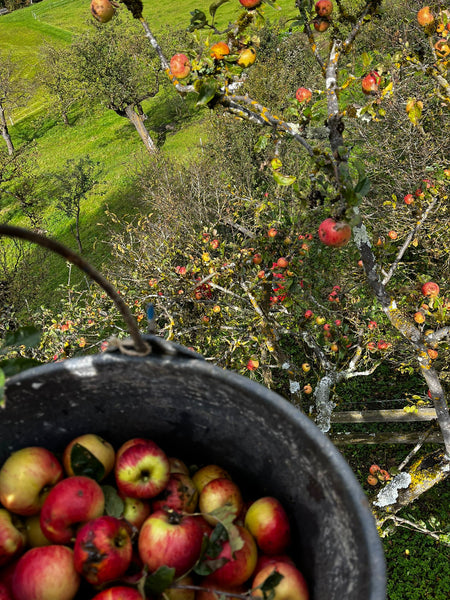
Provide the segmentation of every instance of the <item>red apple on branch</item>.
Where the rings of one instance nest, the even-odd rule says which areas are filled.
[[[262,0],[239,0],[240,4],[246,8],[248,9],[252,9],[255,8],[260,5]]]
[[[427,27],[434,23],[434,17],[432,12],[431,11],[429,6],[425,6],[418,11],[417,16],[418,23],[423,27]]]
[[[178,53],[173,56],[170,61],[170,70],[173,76],[178,79],[184,79],[189,75],[191,71],[191,67],[189,59],[186,55],[182,53]]]
[[[49,489],[62,479],[64,473],[61,465],[52,452],[42,447],[27,447],[13,453],[5,462],[0,471],[0,503],[7,509],[17,514],[25,516],[39,513]]]
[[[138,440],[127,441],[117,452],[115,470],[116,483],[120,493],[127,496],[146,499],[155,497],[166,487],[170,476],[170,466],[168,458],[161,448],[151,440]]]
[[[258,499],[250,505],[245,516],[244,526],[248,529],[255,539],[258,546],[262,552],[269,555],[273,555],[283,553],[290,543],[290,526],[288,517],[281,503],[274,497],[267,496]]]
[[[229,54],[230,54],[230,49],[226,42],[222,41],[221,41],[212,45],[210,49],[210,54],[214,59],[219,60],[223,59],[223,58]]]
[[[306,102],[306,103],[310,101],[312,97],[312,93],[310,89],[302,87],[301,87],[297,89],[296,94],[296,98],[298,102]]]
[[[341,247],[345,245],[349,242],[351,235],[351,228],[349,224],[343,221],[337,221],[332,218],[327,218],[320,224],[318,232],[320,241],[326,245],[337,247]]]
[[[12,589],[15,600],[72,600],[78,591],[80,583],[80,578],[73,565],[73,551],[68,547],[61,545],[48,546],[30,549],[20,558],[15,569],[12,581]]]
[[[76,571],[86,580],[93,585],[100,585],[119,578],[126,572],[130,564],[133,550],[131,538],[126,524],[120,519],[110,516],[101,516],[86,523],[77,533],[74,548],[74,563]]]
[[[105,506],[105,499],[103,491],[99,484],[93,479],[83,476],[73,476],[62,480],[52,488],[45,501],[40,514],[40,525],[45,536],[56,544],[69,544],[75,536],[77,529],[81,524],[96,518],[103,514]]]
[[[423,283],[421,290],[423,295],[426,296],[435,297],[439,295],[440,290],[439,285],[434,282],[430,282]]]
[[[315,10],[318,16],[321,17],[326,17],[330,16],[333,10],[333,5],[331,1],[332,0],[318,0],[315,5]]]
[[[364,77],[361,82],[362,91],[368,95],[378,92],[378,88],[381,78],[377,71],[372,71]]]
[[[178,577],[186,573],[192,568],[199,558],[202,547],[203,535],[203,528],[197,518],[189,515],[185,516],[173,511],[168,512],[160,510],[155,512],[148,517],[142,526],[139,534],[138,543],[139,554],[143,562],[148,568],[150,572],[154,572],[160,567],[165,566],[175,569],[175,576]]]

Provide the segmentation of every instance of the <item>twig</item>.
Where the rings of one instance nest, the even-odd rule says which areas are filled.
[[[428,429],[421,435],[417,444],[416,445],[398,467],[398,471],[401,471],[408,463],[417,453],[419,451],[423,444],[432,432],[435,426],[433,425]]]

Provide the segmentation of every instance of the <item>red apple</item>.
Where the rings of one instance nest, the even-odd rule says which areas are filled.
[[[439,295],[440,290],[439,285],[435,283],[430,281],[423,284],[421,290],[423,295],[426,296],[434,297]]]
[[[381,80],[380,75],[376,71],[372,71],[364,77],[361,82],[362,91],[366,94],[370,94],[374,93],[378,91],[378,87]]]
[[[148,499],[157,496],[167,485],[170,475],[170,466],[168,458],[161,448],[151,440],[143,440],[139,441],[131,440],[118,450],[116,458],[115,473],[116,484],[120,492],[126,496]]]
[[[51,451],[41,447],[27,447],[13,453],[5,462],[0,471],[0,503],[7,509],[19,515],[27,516],[39,513],[49,488],[61,480],[64,474],[62,466]]]
[[[130,497],[119,494],[119,497],[123,500],[124,506],[122,517],[124,519],[130,524],[138,529],[139,529],[145,520],[151,513],[152,509],[149,501]]]
[[[297,89],[296,94],[296,98],[298,102],[306,102],[306,103],[310,101],[312,97],[312,91],[307,88],[301,87]]]
[[[313,25],[316,31],[320,32],[324,32],[328,29],[330,25],[330,21],[326,18],[317,18],[313,20]]]
[[[138,589],[121,585],[117,586],[111,587],[100,592],[93,597],[92,600],[144,600]]]
[[[279,257],[277,261],[277,266],[280,268],[287,268],[289,265],[289,260],[284,257]]]
[[[319,0],[315,5],[315,10],[318,16],[321,17],[326,17],[330,16],[333,10],[333,5],[331,1],[329,0]]]
[[[218,465],[212,464],[208,464],[197,471],[192,475],[192,479],[199,493],[201,492],[205,485],[214,479],[221,478],[225,478],[231,480],[231,477],[227,471]]]
[[[0,600],[14,600],[14,599],[12,595],[12,591],[5,584],[1,583],[0,584]]]
[[[218,521],[216,517],[210,513],[224,506],[229,506],[235,513],[238,517],[243,509],[244,504],[240,489],[237,484],[230,480],[225,478],[219,478],[211,481],[205,486],[200,493],[198,503],[199,509],[206,521],[214,527]]]
[[[92,585],[100,585],[121,577],[129,567],[132,556],[132,541],[126,524],[120,519],[110,516],[101,516],[86,523],[77,533],[74,548],[74,563],[76,571]]]
[[[295,567],[285,562],[278,562],[266,566],[260,571],[256,573],[252,583],[252,596],[259,597],[263,597],[263,592],[259,588],[266,580],[269,576],[276,572],[283,576],[283,577],[274,590],[273,600],[309,600],[309,595],[308,588],[305,580],[301,572]]]
[[[175,576],[178,577],[188,572],[199,559],[203,540],[203,529],[196,517],[189,515],[185,516],[175,512],[168,513],[161,510],[150,515],[141,527],[138,540],[138,548],[141,559],[151,572],[156,571],[159,567],[164,566],[175,569]]]
[[[103,490],[95,480],[84,476],[73,476],[62,480],[51,489],[43,505],[40,516],[40,525],[45,536],[53,542],[59,544],[69,544],[75,536],[79,525],[102,515],[105,507],[105,500]]]
[[[184,79],[190,74],[191,68],[190,62],[188,57],[185,54],[179,53],[171,57],[170,63],[170,70],[173,76],[179,79]]]
[[[286,554],[274,555],[270,555],[260,554],[258,558],[257,564],[255,568],[255,574],[261,570],[268,565],[272,565],[278,562],[286,562],[294,567],[296,565],[290,556]]]
[[[116,11],[116,10],[112,3],[108,0],[91,0],[91,12],[95,19],[102,23],[109,22],[113,17]]]
[[[84,434],[71,441],[64,450],[62,461],[65,470],[68,476],[79,475],[85,475],[94,478],[98,481],[102,480],[113,470],[115,459],[115,452],[113,446],[108,442],[96,434]],[[89,467],[89,455],[93,455],[101,464],[103,469],[100,467],[98,472],[92,473]]]
[[[28,550],[19,560],[13,575],[12,588],[15,600],[72,600],[77,593],[80,583],[80,578],[74,567],[73,560],[73,551],[68,547],[61,545],[51,545]]]
[[[320,241],[328,246],[341,247],[345,245],[349,242],[351,235],[351,228],[349,224],[343,221],[337,221],[331,218],[327,218],[320,224],[318,232]]]
[[[246,8],[248,9],[252,9],[255,8],[260,5],[262,0],[239,0],[240,4]]]
[[[254,537],[258,546],[263,553],[271,555],[279,554],[284,552],[290,543],[290,524],[286,513],[280,502],[274,497],[267,496],[258,499],[250,505],[246,513],[244,525]]]
[[[178,512],[189,513],[195,512],[199,495],[196,487],[190,476],[180,473],[173,473],[170,477],[165,489],[156,497],[152,503],[152,507],[153,511],[164,509],[171,509]]]
[[[21,553],[25,546],[26,538],[24,526],[19,517],[14,515],[4,508],[0,508],[0,566],[6,565],[8,563]]]
[[[239,535],[244,543],[241,549],[237,550],[233,554],[229,541],[224,542],[222,549],[217,558],[219,560],[225,557],[228,561],[212,573],[209,578],[218,585],[237,586],[244,584],[252,575],[256,566],[258,555],[256,543],[253,537],[248,530],[241,526],[237,525]]]
[[[405,204],[409,205],[414,203],[414,198],[412,194],[407,194],[406,196],[405,194],[404,200]]]

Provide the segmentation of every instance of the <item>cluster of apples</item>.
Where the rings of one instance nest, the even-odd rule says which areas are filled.
[[[274,600],[309,600],[308,589],[302,573],[297,569],[289,553],[291,535],[289,519],[280,501],[270,496],[259,497],[251,501],[244,499],[239,486],[225,469],[215,464],[208,464],[192,473],[181,459],[168,456],[154,441],[142,437],[127,440],[116,452],[111,444],[95,434],[85,434],[72,440],[62,452],[61,458],[46,448],[38,446],[25,447],[11,454],[0,469],[0,600],[71,600],[76,597],[104,600],[141,600],[148,597],[170,600],[215,600],[223,593],[233,598],[265,597],[270,589]]]

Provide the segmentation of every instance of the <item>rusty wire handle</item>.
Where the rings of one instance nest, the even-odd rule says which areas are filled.
[[[59,242],[43,235],[23,228],[4,224],[0,224],[0,235],[23,239],[39,245],[52,251],[60,255],[83,271],[105,291],[113,301],[121,314],[127,326],[130,335],[133,341],[136,352],[140,354],[146,355],[151,352],[151,348],[145,341],[140,333],[136,322],[128,306],[109,281],[98,271],[84,259],[79,255]]]

